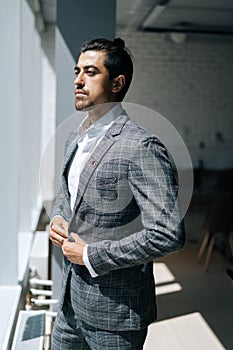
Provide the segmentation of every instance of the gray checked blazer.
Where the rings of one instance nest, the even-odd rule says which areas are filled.
[[[158,138],[129,118],[125,112],[118,117],[97,146],[85,165],[80,177],[79,187],[73,212],[70,210],[67,180],[69,168],[77,148],[77,134],[72,133],[67,143],[62,170],[62,185],[54,203],[52,216],[61,215],[69,222],[69,232],[77,232],[88,244],[88,258],[98,277],[92,278],[86,267],[72,264],[65,258],[60,305],[61,309],[66,303],[66,292],[72,269],[72,290],[74,302],[72,306],[75,317],[90,325],[109,330],[135,330],[144,328],[156,319],[155,283],[153,273],[153,260],[182,248],[184,243],[184,228],[180,218],[177,200],[178,188],[167,152],[164,146]]]

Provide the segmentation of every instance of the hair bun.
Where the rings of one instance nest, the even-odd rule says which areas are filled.
[[[117,38],[113,40],[113,44],[118,47],[124,49],[125,48],[125,44],[124,40],[120,38]]]

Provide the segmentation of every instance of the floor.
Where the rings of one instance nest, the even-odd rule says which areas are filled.
[[[171,273],[175,276],[175,282],[182,286],[173,292],[159,294],[157,298],[158,310],[158,322],[175,318],[181,316],[199,313],[216,336],[222,345],[222,349],[233,350],[233,286],[232,282],[226,273],[226,268],[231,267],[233,263],[226,258],[222,253],[215,249],[210,264],[208,272],[204,272],[203,263],[198,264],[196,259],[204,234],[200,227],[202,219],[202,213],[193,211],[186,219],[186,243],[184,248],[181,252],[170,255],[158,261],[165,263]],[[187,350],[192,349],[187,344]],[[152,348],[160,350],[159,346]],[[211,350],[216,347],[204,349]],[[166,349],[171,349],[171,347],[167,347]],[[197,350],[202,349],[199,346]],[[161,347],[162,350],[166,347]]]

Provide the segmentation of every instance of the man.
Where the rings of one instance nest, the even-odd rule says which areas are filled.
[[[62,175],[62,187],[55,200],[51,222],[50,238],[54,244],[61,248],[64,255],[64,265],[62,295],[53,333],[52,349],[89,349],[93,350],[124,349],[141,350],[145,341],[148,325],[156,319],[155,287],[153,273],[153,260],[181,248],[184,242],[183,226],[180,222],[177,200],[178,191],[173,172],[166,150],[158,138],[131,120],[120,104],[130,85],[133,73],[133,65],[130,53],[125,47],[124,41],[118,38],[112,42],[105,39],[96,39],[84,43],[75,70],[75,106],[78,111],[87,111],[87,116],[79,128],[79,132],[71,134],[66,146]]]

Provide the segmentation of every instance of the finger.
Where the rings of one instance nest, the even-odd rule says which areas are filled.
[[[74,240],[75,242],[81,244],[82,245],[86,245],[86,242],[80,238],[80,236],[76,233],[72,232],[71,235],[71,236]]]
[[[64,255],[68,258],[71,253],[72,247],[70,246],[70,242],[66,240],[64,240],[64,244],[62,246],[62,250]]]
[[[57,247],[61,248],[63,246],[59,243],[61,242],[56,241],[52,241],[53,245],[57,246]]]
[[[61,242],[55,239],[50,238],[53,245],[55,245],[59,247],[63,247],[62,246]]]
[[[60,246],[62,246],[63,242],[64,242],[65,238],[59,234],[58,235],[55,231],[51,230],[50,233],[50,238],[53,244]]]
[[[71,232],[71,236],[75,241],[81,243],[79,242],[83,242],[83,241],[77,233]]]
[[[71,239],[73,239],[73,241],[77,242],[78,240],[79,235],[78,237],[78,235],[72,232],[71,231],[70,237],[71,235]]]
[[[64,235],[67,235],[66,231],[63,227],[63,226],[56,224],[52,224],[52,229],[53,229],[58,232]]]
[[[68,235],[66,231],[61,227],[55,224],[52,225],[52,230],[59,234],[61,236],[65,238],[67,238]]]

